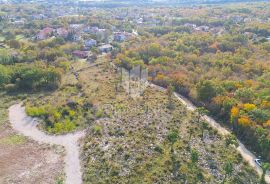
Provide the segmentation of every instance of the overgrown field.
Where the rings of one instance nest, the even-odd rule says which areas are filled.
[[[197,118],[191,114],[177,101],[173,99],[174,109],[168,109],[168,100],[166,94],[155,91],[151,89],[147,89],[141,99],[131,99],[123,93],[119,94],[121,100],[117,98],[110,102],[111,106],[106,113],[110,115],[98,120],[92,124],[87,136],[83,150],[84,166],[85,167],[84,178],[85,183],[186,183],[198,183],[202,182],[209,183],[217,183],[223,181],[230,183],[258,183],[257,177],[253,170],[245,163],[243,162],[241,157],[236,151],[234,145],[227,145],[225,139],[219,135],[207,125],[202,126],[203,122],[197,122]]]
[[[27,105],[32,113],[38,113],[45,121],[44,128],[52,133],[64,133],[85,127],[87,133],[82,151],[84,174],[84,183],[186,183],[197,183],[202,181],[206,183],[216,183],[224,181],[228,183],[258,183],[258,177],[253,169],[248,166],[237,152],[234,145],[227,138],[223,137],[205,123],[199,120],[196,114],[191,113],[179,102],[173,97],[170,104],[169,94],[147,88],[141,97],[134,99],[120,86],[117,75],[105,58],[100,58],[97,62],[98,66],[92,66],[83,62],[74,63],[73,67],[78,76],[77,79],[73,73],[65,75],[63,83],[60,89],[52,93],[28,100]],[[74,122],[74,129],[70,130],[63,128]],[[53,126],[46,124],[52,122]],[[60,128],[58,124],[63,124]]]

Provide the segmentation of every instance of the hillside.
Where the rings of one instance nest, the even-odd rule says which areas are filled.
[[[84,115],[80,121],[87,123],[80,126],[87,127],[87,134],[82,144],[83,176],[85,183],[91,183],[95,182],[100,183],[114,182],[127,183],[144,183],[163,182],[178,183],[179,181],[192,183],[202,181],[209,183],[216,183],[225,180],[229,183],[258,183],[257,176],[251,168],[245,163],[237,152],[234,146],[230,144],[226,138],[220,135],[202,120],[198,120],[197,115],[190,112],[176,99],[172,97],[173,108],[169,108],[169,99],[168,94],[161,92],[149,87],[144,91],[143,96],[136,98],[131,98],[120,85],[116,92],[115,83],[117,76],[105,58],[104,58],[97,61],[97,66],[89,66],[85,63],[81,63],[80,66],[72,65],[79,71],[78,81],[74,80],[70,80],[72,76],[68,74],[69,83],[62,86],[61,101],[57,92],[38,98],[34,98],[26,103],[29,105],[33,102],[38,106],[44,104],[55,107],[66,106],[72,98],[72,103],[78,105],[88,102],[91,112],[80,109],[81,114],[88,113],[88,116]],[[75,86],[80,86],[79,91],[70,96],[62,92],[71,87],[70,81]],[[76,108],[72,107],[74,111],[77,112]],[[86,117],[88,121],[83,121]]]

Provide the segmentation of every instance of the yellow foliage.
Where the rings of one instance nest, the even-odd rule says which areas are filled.
[[[269,108],[270,108],[270,102],[269,102],[265,100],[263,101],[262,102],[262,107]]]
[[[245,83],[247,86],[252,87],[254,85],[254,81],[252,80],[246,80]]]
[[[242,84],[238,83],[236,83],[235,86],[237,89],[242,88],[244,86]]]
[[[238,124],[244,126],[250,126],[251,125],[251,121],[247,116],[243,116],[238,119]]]
[[[266,128],[270,128],[270,119],[265,123],[262,125]]]
[[[254,110],[256,107],[256,105],[252,104],[245,104],[243,105],[244,109],[244,110],[249,111]]]
[[[233,118],[238,117],[239,113],[239,108],[237,107],[232,107],[231,112],[231,117]]]

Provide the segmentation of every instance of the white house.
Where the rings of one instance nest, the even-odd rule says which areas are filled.
[[[84,45],[85,47],[89,48],[93,47],[97,45],[97,41],[93,39],[87,39],[89,40],[85,40]]]

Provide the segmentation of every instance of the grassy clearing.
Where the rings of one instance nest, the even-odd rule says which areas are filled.
[[[0,37],[0,42],[1,42],[5,41],[5,37],[1,36]]]
[[[0,144],[7,145],[15,145],[22,144],[26,142],[26,138],[24,136],[16,135],[12,135],[8,136],[4,138],[0,139]]]
[[[16,35],[15,39],[17,40],[21,40],[24,39],[24,35]]]
[[[62,134],[75,131],[79,129],[83,129],[87,124],[91,124],[95,119],[99,119],[103,116],[101,108],[99,109],[96,102],[100,101],[101,98],[97,98],[97,93],[99,84],[92,77],[93,73],[98,73],[101,71],[97,71],[93,68],[89,68],[89,64],[82,61],[78,61],[72,64],[73,69],[72,72],[68,72],[63,78],[62,85],[60,89],[52,93],[42,95],[38,97],[30,98],[26,103],[26,110],[27,114],[34,117],[38,117],[44,120],[43,124],[40,126],[49,133],[58,134]],[[78,73],[78,77],[75,76],[75,71],[81,71],[76,73]],[[103,62],[101,60],[96,62]],[[107,101],[105,97],[103,100]],[[103,96],[104,98],[105,92]]]

